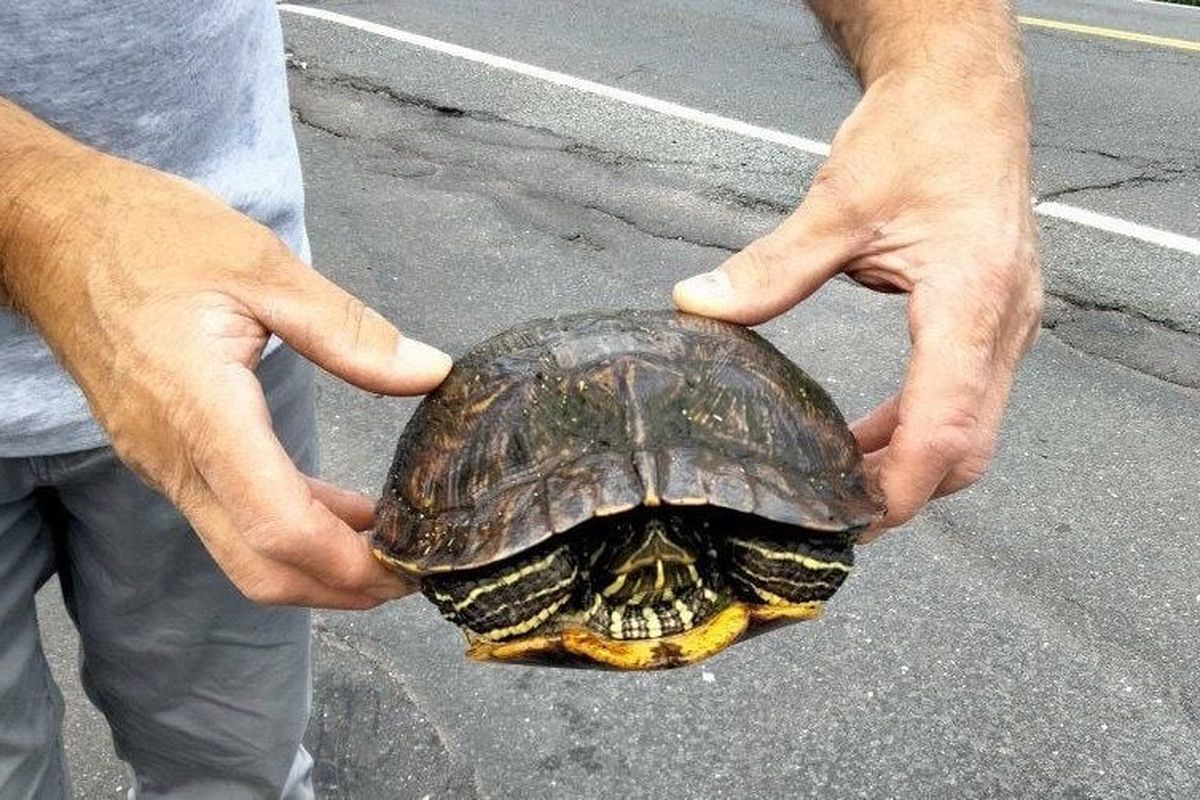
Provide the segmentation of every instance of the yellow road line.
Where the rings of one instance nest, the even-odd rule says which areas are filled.
[[[1198,52],[1200,52],[1200,42],[1152,35],[1041,18],[1023,16],[1017,18],[1021,23],[1029,26],[1046,28],[1088,35]]]

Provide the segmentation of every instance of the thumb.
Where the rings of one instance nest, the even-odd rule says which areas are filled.
[[[853,243],[847,235],[838,215],[827,202],[811,196],[782,224],[729,258],[715,270],[682,281],[674,286],[673,301],[679,310],[744,324],[758,324],[779,315],[803,300],[839,271],[852,254]]]
[[[245,298],[259,320],[298,352],[330,373],[366,390],[391,395],[414,395],[430,391],[443,380],[451,366],[451,359],[443,352],[402,334],[380,314],[311,268],[291,259],[271,270],[265,284]]]

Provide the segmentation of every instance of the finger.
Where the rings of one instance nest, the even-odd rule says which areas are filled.
[[[860,544],[867,544],[876,539],[889,528],[900,525],[911,519],[925,502],[955,493],[973,484],[983,475],[990,449],[981,448],[980,455],[961,460],[950,466],[936,488],[928,498],[919,502],[913,501],[911,508],[895,507],[904,500],[885,500],[889,513],[858,538]],[[864,471],[868,476],[868,482],[872,485],[881,487],[886,483],[890,488],[894,482],[889,474],[886,482],[883,477],[885,470],[903,469],[904,459],[893,459],[890,446],[885,446],[864,455]],[[994,443],[995,429],[989,425],[984,425],[979,435],[981,440]],[[891,497],[897,497],[893,490]]]
[[[211,384],[219,387],[220,396],[207,398],[203,442],[193,446],[192,461],[207,490],[228,515],[234,535],[244,540],[253,552],[273,562],[291,567],[332,589],[385,599],[403,596],[413,591],[412,583],[382,566],[371,554],[369,542],[315,497],[305,477],[298,471],[274,435],[266,403],[255,375],[242,367],[228,369],[222,380]]]
[[[953,321],[925,326],[915,337],[913,352],[897,410],[897,422],[879,466],[879,485],[886,498],[888,510],[881,527],[894,527],[910,520],[929,499],[952,471],[969,482],[979,478],[990,453],[990,416],[988,382],[992,376],[989,351],[964,342],[950,333],[955,329]]]
[[[887,445],[898,422],[899,394],[890,397],[868,414],[852,423],[850,428],[864,454],[868,454],[881,449]]]
[[[856,542],[861,545],[869,544],[887,530],[881,525],[886,517],[886,499],[880,487],[880,470],[888,448],[884,448],[863,454],[862,466],[868,490],[884,510],[884,516],[876,518],[865,531],[860,532],[857,537]]]
[[[356,531],[367,531],[373,527],[375,518],[375,502],[365,494],[340,488],[333,484],[319,479],[305,476],[305,480],[313,497],[328,508],[333,514]]]
[[[291,605],[318,608],[367,609],[379,605],[383,599],[361,592],[332,588],[292,567],[274,562],[258,553],[245,541],[229,513],[202,481],[197,483],[185,502],[179,506],[219,568],[247,599],[263,605]]]
[[[674,287],[673,301],[680,310],[745,324],[757,324],[784,312],[808,296],[838,272],[844,262],[852,256],[855,245],[835,210],[829,207],[828,201],[814,199],[811,195],[797,211],[776,229],[732,256],[715,270],[681,281]]]
[[[288,257],[276,266],[266,268],[265,284],[244,299],[263,324],[303,355],[329,372],[367,390],[392,395],[410,395],[428,392],[442,381],[451,367],[451,359],[440,351],[402,334],[377,312],[312,269]]]
[[[411,577],[401,575],[385,566],[373,555],[370,536],[352,529],[314,498],[307,510],[307,517],[293,522],[282,529],[289,540],[277,551],[278,559],[320,580],[333,588],[355,590],[380,599],[396,599],[412,593],[418,587]]]

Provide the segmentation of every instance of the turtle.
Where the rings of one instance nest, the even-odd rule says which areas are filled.
[[[857,537],[884,511],[864,476],[861,453],[836,405],[822,387],[762,336],[740,325],[668,310],[629,310],[586,313],[526,321],[477,345],[459,359],[441,386],[423,399],[402,431],[379,503],[371,550],[386,566],[420,581],[421,592],[466,635],[468,656],[474,660],[633,670],[677,667],[702,661],[750,633],[817,617],[852,569]]]

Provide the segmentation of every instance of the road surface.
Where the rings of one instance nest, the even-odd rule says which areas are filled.
[[[988,478],[870,548],[822,621],[751,640],[696,668],[646,676],[467,664],[458,633],[417,597],[364,614],[320,614],[315,715],[310,738],[324,795],[337,798],[442,797],[1200,797],[1200,564],[1193,550],[1200,519],[1200,256],[1188,248],[1200,235],[1200,52],[1029,25],[1024,28],[1035,97],[1036,186],[1039,197],[1177,237],[1147,237],[1041,216],[1049,302],[1046,329],[1021,372],[1000,450]],[[284,22],[316,264],[413,334],[457,354],[484,336],[533,315],[598,307],[662,306],[673,281],[713,265],[772,225],[800,198],[821,158],[812,152],[690,121],[326,20],[286,12]],[[679,0],[653,4],[441,0],[395,4],[373,1],[316,6],[818,142],[828,142],[856,92],[798,3]],[[896,388],[906,353],[902,301],[836,282],[762,332],[826,385],[849,417],[864,412]],[[412,401],[379,399],[325,379],[319,403],[327,476],[349,486],[376,493]],[[101,725],[73,682],[75,640],[51,586],[42,595],[47,646],[72,705],[66,731],[79,797],[118,797],[124,784]],[[1131,2],[1049,0],[1021,4],[1022,15],[1200,42],[1200,9]]]

